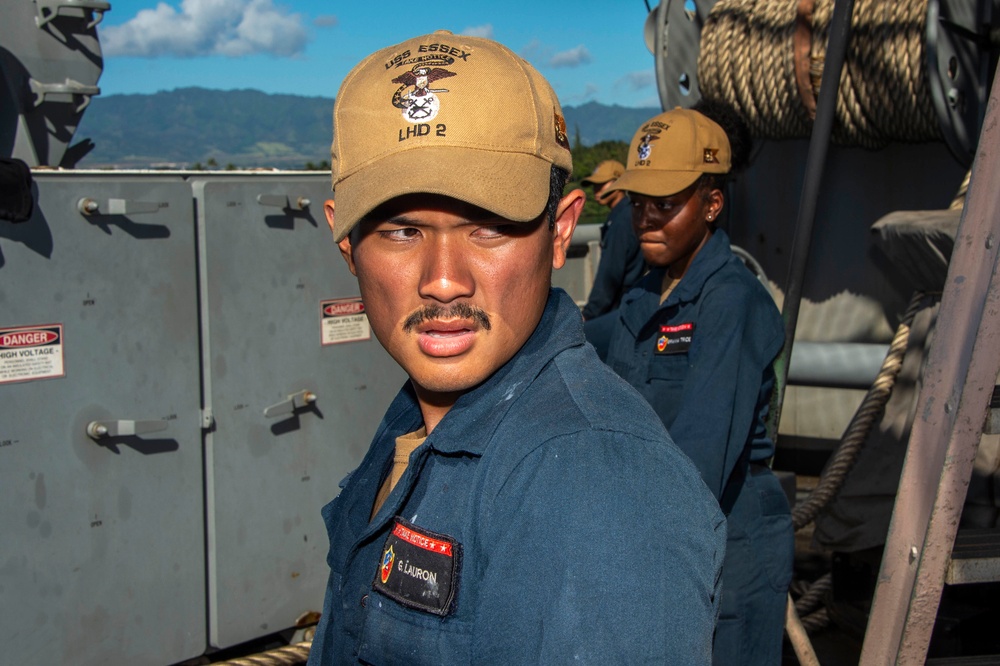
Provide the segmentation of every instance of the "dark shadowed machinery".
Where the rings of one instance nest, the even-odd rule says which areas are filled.
[[[329,176],[316,172],[93,171],[75,168],[93,144],[73,136],[103,72],[98,27],[110,4],[99,0],[0,0],[0,155],[29,165],[5,169],[0,244],[0,539],[0,664],[203,664],[307,639],[325,590],[327,537],[318,511],[362,457],[379,419],[404,376],[370,334],[355,280],[334,253],[320,205],[329,195]],[[782,308],[790,344],[779,359],[776,471],[785,471],[801,548],[788,616],[789,664],[996,663],[1000,568],[1000,419],[995,388],[1000,362],[1000,286],[996,272],[1000,225],[1000,111],[991,86],[996,70],[1000,5],[996,0],[666,0],[650,10],[645,28],[663,107],[689,106],[703,96],[725,100],[744,113],[758,142],[750,168],[732,187],[725,227]],[[580,302],[585,302],[598,253],[597,228],[578,230],[571,263],[554,279]],[[281,664],[302,662],[308,641],[275,657]]]

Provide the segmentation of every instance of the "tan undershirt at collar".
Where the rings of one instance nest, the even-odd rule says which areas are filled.
[[[370,517],[370,521],[374,518],[407,468],[410,456],[414,450],[420,446],[427,438],[426,428],[422,426],[419,430],[399,436],[396,440],[392,469],[380,487],[375,499]]]
[[[669,273],[665,273],[662,283],[661,288],[660,304],[662,305],[681,280],[683,278],[677,278],[675,279],[670,277]]]

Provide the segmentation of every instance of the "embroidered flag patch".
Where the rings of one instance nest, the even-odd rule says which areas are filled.
[[[426,530],[397,517],[392,530],[386,539],[373,584],[373,588],[407,607],[432,613],[441,616],[446,616],[452,611],[456,594],[461,556],[461,544],[451,537]]]
[[[685,352],[689,350],[693,336],[695,324],[691,322],[674,325],[661,325],[659,334],[656,337],[656,354],[669,354]]]

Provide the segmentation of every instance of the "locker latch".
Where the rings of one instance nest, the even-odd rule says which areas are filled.
[[[270,406],[264,409],[264,416],[269,418],[291,413],[296,409],[302,408],[315,402],[318,397],[312,392],[307,390],[303,390],[290,395],[284,400],[276,404]]]
[[[98,200],[88,197],[78,199],[77,208],[80,213],[87,216],[96,215],[131,215],[158,212],[162,206],[157,202],[136,201],[127,199],[113,198],[108,199],[104,205]]]
[[[303,196],[299,196],[293,200],[291,197],[283,194],[259,194],[256,198],[257,202],[263,206],[275,207],[283,209],[294,210],[305,210],[310,206],[311,200]]]
[[[91,421],[86,428],[87,435],[95,440],[107,437],[130,436],[141,435],[166,430],[169,422],[162,420],[147,420],[143,421],[123,420],[116,420],[112,421]]]

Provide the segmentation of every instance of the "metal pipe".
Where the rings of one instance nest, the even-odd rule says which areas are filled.
[[[816,116],[811,134],[804,182],[796,222],[782,316],[785,326],[785,344],[775,363],[776,382],[772,396],[768,431],[773,440],[777,441],[777,432],[802,293],[802,286],[811,243],[817,205],[836,108],[841,73],[846,56],[854,0],[836,0],[832,16]]]
[[[833,388],[869,389],[878,375],[883,361],[889,351],[889,345],[876,343],[847,343],[798,341],[791,359],[786,385],[808,386]]]

